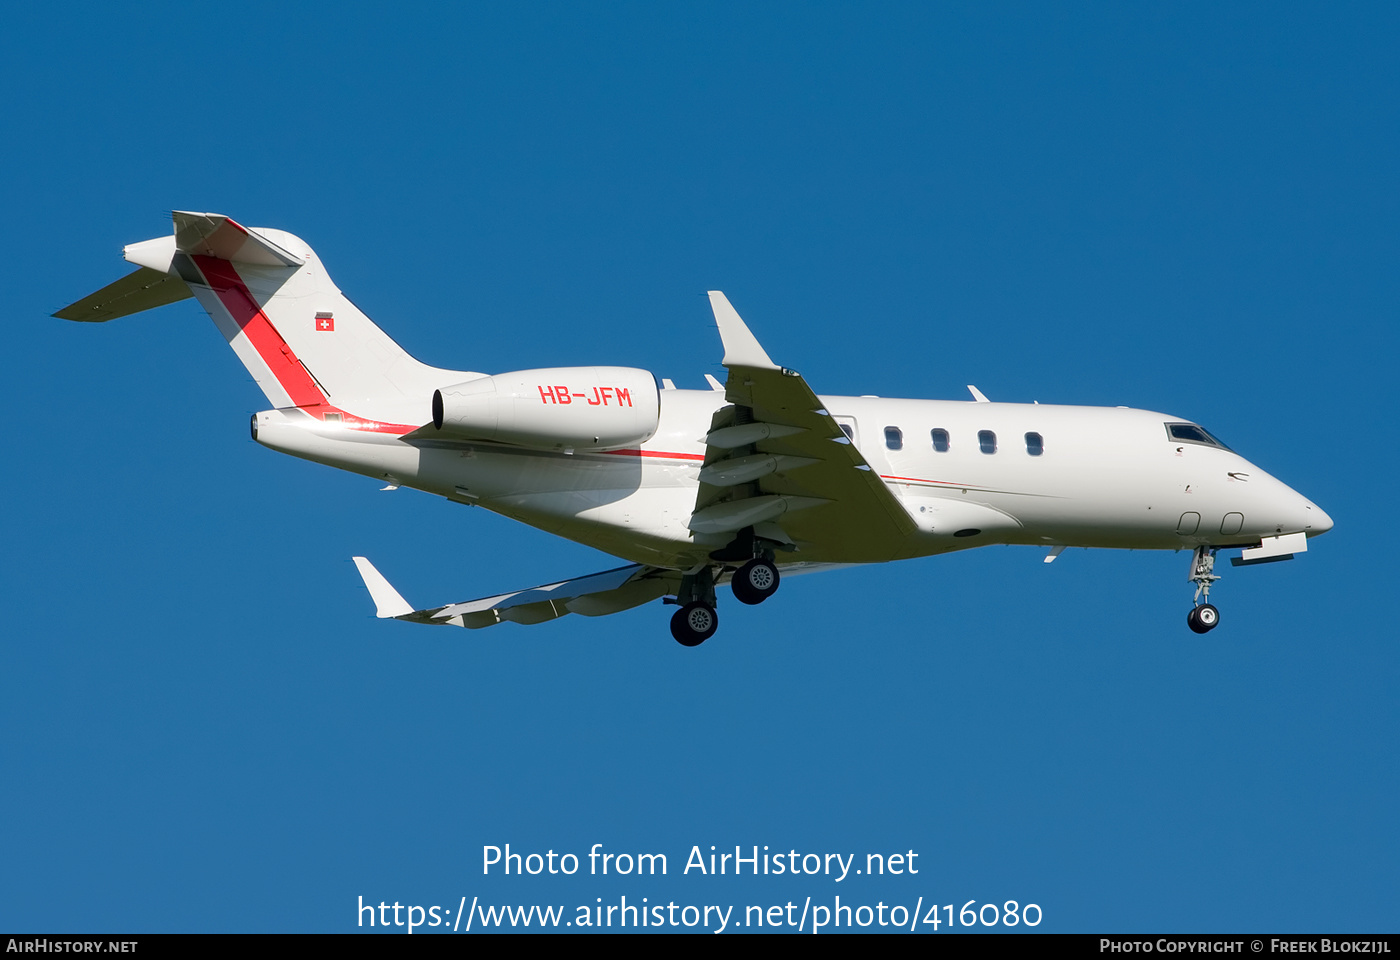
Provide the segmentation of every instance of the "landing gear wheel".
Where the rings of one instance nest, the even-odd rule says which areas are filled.
[[[1205,634],[1219,624],[1219,611],[1211,604],[1207,603],[1193,608],[1188,617],[1188,625],[1192,631],[1198,634]]]
[[[740,602],[750,605],[755,605],[761,603],[776,592],[780,579],[778,571],[775,565],[765,559],[755,559],[748,562],[733,575],[731,585],[734,595]]]
[[[718,624],[717,614],[713,607],[701,602],[693,602],[683,606],[672,617],[670,627],[674,638],[681,644],[688,647],[697,646],[712,636],[716,632]]]

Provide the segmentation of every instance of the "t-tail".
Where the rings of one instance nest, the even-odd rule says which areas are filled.
[[[174,211],[174,234],[125,246],[124,257],[139,269],[53,315],[75,321],[106,321],[192,297],[197,298],[274,407],[298,409],[318,420],[335,418],[369,429],[383,428],[400,433],[427,422],[435,389],[482,375],[434,368],[415,360],[347,299],[330,279],[315,252],[301,239],[278,229],[249,229],[223,215]]]

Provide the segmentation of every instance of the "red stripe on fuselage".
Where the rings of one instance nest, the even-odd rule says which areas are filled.
[[[699,461],[703,462],[705,455],[658,451],[635,449],[622,449],[624,450],[601,451],[600,452],[611,455],[645,457]]]

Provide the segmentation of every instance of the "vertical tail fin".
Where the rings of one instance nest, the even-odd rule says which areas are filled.
[[[141,267],[134,274],[54,314],[65,319],[107,320],[195,295],[274,407],[334,408],[368,420],[415,424],[428,421],[433,390],[479,374],[433,368],[414,359],[368,318],[332,282],[314,251],[302,240],[281,230],[246,228],[223,215],[175,211],[173,235],[130,245],[124,251],[125,258]]]

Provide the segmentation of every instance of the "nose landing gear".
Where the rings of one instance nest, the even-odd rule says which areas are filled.
[[[1188,615],[1187,622],[1190,629],[1197,634],[1205,634],[1219,624],[1219,612],[1216,607],[1208,602],[1211,585],[1221,578],[1213,573],[1216,549],[1203,545],[1195,548],[1192,559],[1189,580],[1196,585],[1196,592],[1193,601],[1193,608]]]
[[[1214,605],[1207,603],[1193,608],[1189,614],[1187,620],[1189,628],[1197,634],[1203,634],[1214,628],[1219,623],[1219,614],[1217,609]]]

